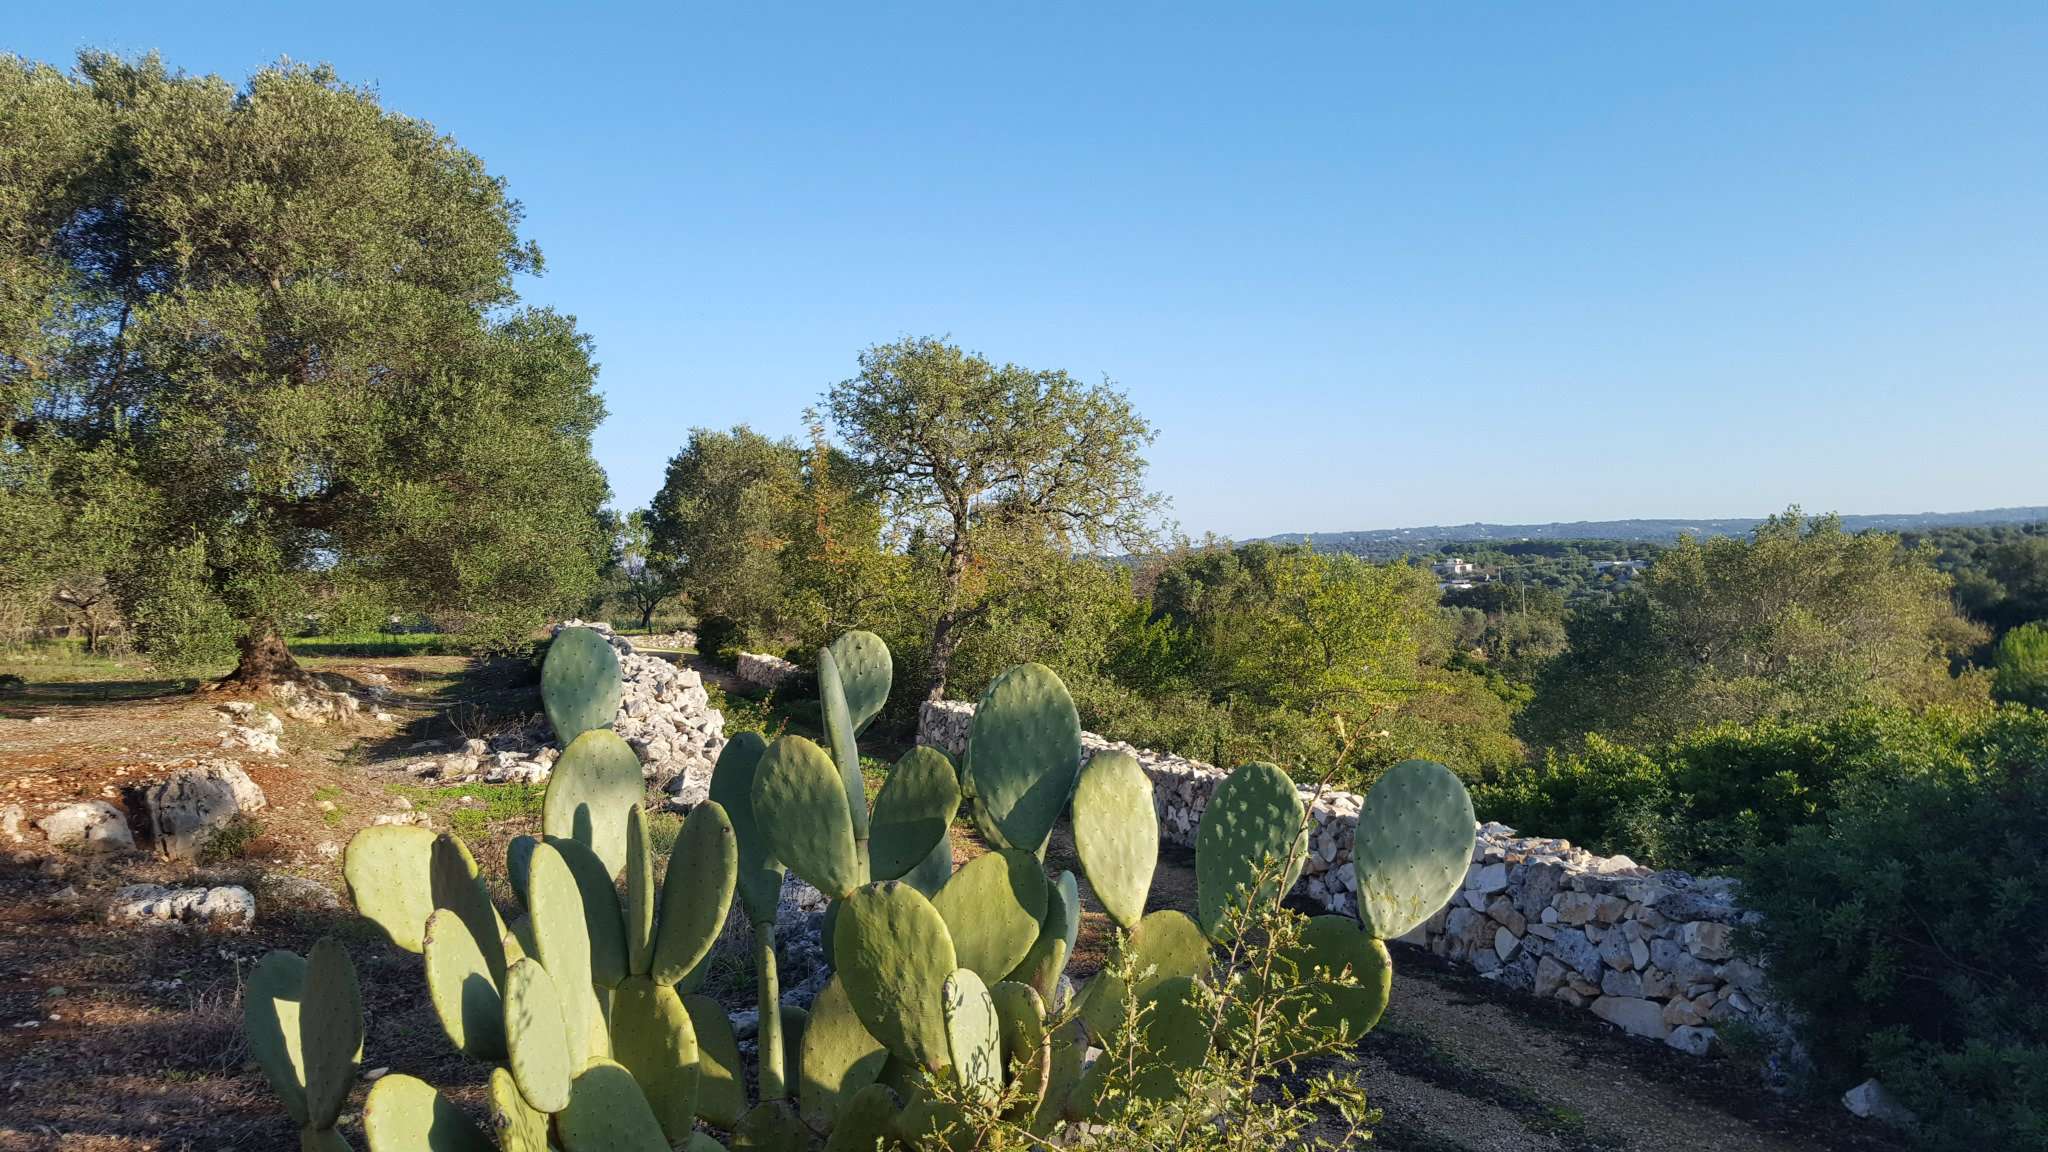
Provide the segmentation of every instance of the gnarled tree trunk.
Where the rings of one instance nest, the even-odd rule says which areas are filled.
[[[222,683],[245,688],[267,688],[280,682],[305,680],[308,676],[297,663],[274,624],[266,622],[251,625],[238,644],[240,655],[238,666]]]

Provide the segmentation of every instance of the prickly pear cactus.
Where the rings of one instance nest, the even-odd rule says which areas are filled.
[[[1176,910],[1145,911],[1160,836],[1149,779],[1130,757],[1107,751],[1083,767],[1074,704],[1050,669],[1024,664],[997,677],[982,700],[961,773],[937,750],[916,748],[901,759],[869,809],[853,739],[887,704],[889,652],[871,633],[848,633],[819,654],[830,752],[800,737],[735,736],[712,774],[711,797],[684,820],[659,881],[637,758],[611,731],[594,726],[574,736],[548,787],[541,837],[518,837],[506,849],[511,886],[527,912],[506,925],[465,844],[415,827],[372,827],[351,842],[344,868],[359,909],[401,947],[423,953],[428,997],[453,1045],[495,1067],[487,1095],[493,1140],[429,1085],[402,1075],[381,1079],[362,1111],[371,1152],[711,1151],[722,1146],[694,1125],[708,1122],[741,1148],[871,1152],[878,1141],[930,1148],[968,1111],[928,1089],[939,1082],[975,1101],[1015,1093],[1005,1117],[1048,1140],[1064,1119],[1103,1121],[1140,1096],[1167,1098],[1208,1051],[1217,1011],[1214,940],[1231,902],[1277,900],[1300,868],[1305,817],[1293,781],[1269,763],[1239,769],[1212,796],[1197,838],[1198,920]],[[1285,959],[1308,981],[1307,1022],[1357,1036],[1375,1025],[1387,1003],[1392,968],[1382,939],[1410,929],[1455,890],[1470,850],[1470,804],[1457,780],[1437,765],[1401,764],[1368,797],[1357,846],[1363,926],[1345,917],[1315,917]],[[244,1011],[250,1052],[302,1131],[302,1150],[344,1152],[335,1126],[361,1058],[361,1001],[345,951],[324,940],[309,960],[274,952],[252,971]],[[836,973],[806,1013],[780,1005],[773,926],[786,866],[835,898],[826,927]],[[731,1021],[718,1001],[681,992],[701,981],[735,895],[754,923],[760,1014],[758,1093],[751,1101]],[[1087,882],[1120,930],[1116,960],[1071,997],[1062,976],[1081,924],[1080,883],[1071,871],[1049,880],[1041,854],[1063,813]],[[1087,1051],[1120,1043],[1132,1002],[1150,1059],[1119,1092]],[[964,802],[993,847],[955,870],[950,829]],[[554,679],[592,689],[573,669],[581,639],[565,641]],[[1283,873],[1248,891],[1268,858]]]
[[[1041,664],[1015,666],[996,677],[982,696],[969,737],[968,772],[975,804],[984,828],[995,832],[999,846],[1037,852],[1073,793],[1081,752],[1079,718],[1069,693],[1056,674]]]
[[[625,868],[628,811],[644,799],[645,785],[639,758],[627,742],[607,729],[592,729],[571,741],[553,767],[543,804],[542,827],[546,837],[576,841],[591,849],[604,864],[606,877],[615,877]]]
[[[542,693],[544,709],[559,741],[566,747],[584,732],[612,727],[623,693],[619,656],[605,636],[589,628],[561,628],[549,646],[542,668]]]
[[[1367,794],[1355,830],[1352,856],[1358,882],[1359,917],[1369,933],[1383,940],[1405,935],[1434,914],[1459,889],[1468,868],[1475,836],[1474,811],[1463,783],[1444,765],[1412,759],[1391,767]]]
[[[1196,855],[1199,920],[1204,931],[1213,937],[1223,930],[1223,915],[1255,885],[1268,861],[1277,862],[1283,874],[1258,885],[1257,899],[1278,901],[1290,890],[1306,858],[1306,810],[1291,779],[1276,765],[1257,761],[1232,771],[1212,794],[1197,832]]]
[[[1159,834],[1152,786],[1133,756],[1120,750],[1106,750],[1095,755],[1081,772],[1072,802],[1071,818],[1076,852],[1094,894],[1112,920],[1128,930],[1142,918],[1159,852]]]

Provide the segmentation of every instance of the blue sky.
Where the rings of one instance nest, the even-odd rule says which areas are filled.
[[[72,3],[11,12],[0,49],[62,63],[83,47],[162,51],[174,66],[238,78],[280,56],[325,62],[480,153],[523,203],[549,267],[525,295],[574,314],[595,340],[610,415],[596,446],[621,504],[644,503],[692,425],[800,432],[802,410],[871,343],[941,333],[994,358],[1116,381],[1159,428],[1150,473],[1185,530],[1240,535],[1454,522],[1760,514],[1789,504],[1859,513],[2048,503],[2048,5],[2028,4],[1568,5],[549,5]]]

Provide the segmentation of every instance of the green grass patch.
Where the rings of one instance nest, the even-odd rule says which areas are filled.
[[[340,803],[343,793],[339,788],[331,785],[324,785],[316,788],[313,796],[316,806],[321,808],[321,818],[329,827],[338,827],[342,822],[348,809]],[[321,807],[323,803],[329,806]]]
[[[387,791],[410,800],[416,809],[441,817],[453,831],[467,839],[479,837],[493,825],[511,821],[534,823],[540,819],[546,786],[517,783],[492,784],[474,783],[439,787],[398,783],[387,784]]]
[[[312,657],[392,657],[465,654],[469,650],[450,633],[397,633],[365,632],[293,638],[287,641],[288,648],[296,655]]]
[[[192,689],[203,679],[225,674],[230,668],[208,669],[187,676],[168,675],[135,655],[88,654],[80,641],[58,640],[42,644],[0,651],[0,705],[37,698],[50,702],[82,703],[153,696]]]
[[[262,827],[259,821],[245,814],[238,814],[213,832],[200,847],[198,862],[204,865],[218,864],[237,859],[246,855],[252,843],[260,836]]]

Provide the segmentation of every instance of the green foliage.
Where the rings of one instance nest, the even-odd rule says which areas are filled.
[[[1722,724],[1658,747],[1634,748],[1593,735],[1578,752],[1550,754],[1542,764],[1522,767],[1473,789],[1480,817],[1580,843],[1602,853],[1623,853],[1652,866],[1700,869],[1734,866],[1756,847],[1783,841],[1794,829],[1816,824],[1838,805],[1844,790],[1867,778],[1926,771],[1965,761],[1989,722],[1985,712],[1862,708],[1822,722],[1768,720],[1748,725]]]
[[[1774,716],[1821,719],[1863,704],[1910,704],[1982,699],[1981,681],[1951,676],[1950,661],[1966,653],[1981,635],[1950,603],[1948,578],[1934,568],[1931,552],[1901,552],[1896,537],[1880,533],[1848,534],[1834,516],[1803,519],[1796,508],[1759,526],[1753,539],[1681,540],[1608,608],[1578,613],[1570,622],[1570,652],[1546,666],[1526,721],[1530,735],[1548,743],[1569,743],[1591,733],[1634,742],[1663,741],[1720,721],[1752,722]]]
[[[2039,996],[2048,968],[2037,937],[2048,908],[2048,867],[2039,850],[2048,826],[2048,713],[2009,706],[1967,730],[1949,758],[1844,782],[1835,808],[1822,820],[1754,851],[1743,870],[1745,905],[1764,915],[1751,940],[1767,961],[1774,990],[1805,1016],[1803,1037],[1825,1076],[1839,1088],[1873,1074],[1918,1116],[1928,1145],[1943,1149],[2048,1147],[2048,1013]]]
[[[1037,988],[1055,989],[1078,928],[1079,889],[1071,872],[1050,883],[1033,853],[1005,847],[951,871],[946,826],[961,800],[950,763],[928,748],[904,757],[904,784],[883,790],[874,827],[905,838],[935,838],[933,898],[904,881],[865,882],[867,842],[854,839],[847,794],[829,755],[798,736],[767,744],[749,733],[733,740],[713,776],[712,796],[746,794],[736,821],[714,800],[696,807],[675,836],[662,891],[654,892],[653,835],[644,814],[588,780],[565,753],[542,809],[575,817],[540,841],[522,837],[506,853],[526,916],[507,928],[460,839],[403,826],[367,828],[352,841],[343,867],[359,906],[403,946],[425,952],[428,996],[453,1046],[471,1057],[506,1062],[491,1078],[492,1119],[507,1149],[545,1148],[550,1127],[565,1150],[702,1144],[697,1118],[731,1131],[735,1147],[792,1147],[828,1133],[843,1148],[882,1134],[955,1146],[963,1124],[994,1140],[1052,1131],[1062,1115],[1114,1125],[1171,1115],[1182,1129],[1217,1116],[1241,1136],[1296,1136],[1315,1108],[1336,1107],[1356,1136],[1368,1117],[1339,1079],[1326,1077],[1296,1104],[1258,1100],[1252,1090],[1295,1060],[1336,1053],[1379,1018],[1391,975],[1378,939],[1342,917],[1304,929],[1274,898],[1295,878],[1308,823],[1292,780],[1272,765],[1252,765],[1211,806],[1200,837],[1205,912],[1230,950],[1220,957],[1189,916],[1165,910],[1138,919],[1110,967],[1055,1011]],[[251,977],[250,1047],[316,1148],[335,1147],[331,1127],[360,1057],[361,1008],[345,953],[323,941],[309,963],[273,956]],[[996,828],[995,802],[1019,839],[1042,843],[1041,791],[1054,818],[1068,809],[1082,748],[1063,686],[1047,669],[1025,666],[1005,673],[969,740],[1000,801],[975,793],[976,821]],[[772,884],[783,858],[826,879],[843,854],[855,861],[828,921],[836,975],[807,1015],[780,1009],[774,957]],[[698,979],[745,865],[756,927],[756,986],[761,998],[759,1102],[749,1110],[725,1009],[672,987]],[[1156,815],[1131,764],[1109,757],[1081,791],[1091,876],[1142,908],[1142,885],[1105,870],[1151,871],[1130,853],[1157,842]],[[397,1076],[374,1092],[364,1120],[372,1150],[482,1146],[483,1137],[428,1084]],[[624,900],[602,850],[621,825]],[[1080,1058],[1091,1030],[1110,1053],[1084,1074]],[[1368,865],[1360,886],[1375,891],[1401,879]],[[1434,767],[1441,789],[1464,800],[1455,776]],[[875,641],[873,653],[849,663],[872,670],[888,659]],[[810,846],[837,841],[828,868]],[[863,695],[864,716],[884,707],[877,691]],[[1295,1028],[1281,1028],[1281,1005],[1292,1006]],[[611,734],[592,728],[570,750]],[[1236,900],[1216,909],[1212,889]]]
[[[284,64],[256,72],[244,85],[171,71],[154,57],[131,61],[88,52],[70,77],[11,57],[0,59],[0,282],[0,455],[0,511],[33,505],[6,543],[23,545],[24,572],[47,582],[80,565],[106,579],[150,654],[182,668],[220,664],[242,643],[274,638],[332,594],[442,615],[476,643],[506,646],[591,589],[603,546],[596,515],[607,491],[588,444],[601,413],[587,341],[565,316],[519,307],[514,277],[540,270],[539,252],[518,237],[519,208],[479,159],[421,121],[393,113],[323,68]]]
[[[1062,371],[1036,371],[984,359],[940,340],[923,338],[872,347],[861,354],[859,375],[831,387],[824,406],[858,466],[885,495],[884,510],[898,530],[920,540],[909,552],[919,574],[932,582],[931,633],[921,671],[925,696],[943,696],[963,628],[993,610],[1000,596],[1027,593],[1060,567],[1053,559],[1115,543],[1130,549],[1150,538],[1150,521],[1163,502],[1143,488],[1143,449],[1154,433],[1121,393],[1108,386],[1085,386]]]
[[[1997,646],[1994,691],[1999,699],[2048,709],[2048,623],[2036,622],[2017,627],[2006,633]]]
[[[1277,1147],[1333,1151],[1361,1146],[1378,1117],[1354,1079],[1335,1069],[1307,1072],[1319,1062],[1350,1053],[1360,1033],[1351,1024],[1369,1018],[1340,1006],[1384,1001],[1385,968],[1363,971],[1356,962],[1326,963],[1330,952],[1307,939],[1331,931],[1269,901],[1246,900],[1227,912],[1220,934],[1234,943],[1202,960],[1191,973],[1147,981],[1148,953],[1125,947],[1097,979],[1117,989],[1111,1022],[1094,1037],[1105,1049],[1082,1076],[1079,1049],[1088,1042],[1055,1018],[1045,1026],[1050,1050],[1042,1066],[1052,1095],[1068,1099],[1068,1113],[1093,1121],[1091,1146],[1152,1152],[1233,1152]],[[936,1146],[1006,1152],[1042,1149],[1051,1125],[1030,1104],[1033,1062],[1006,1050],[1012,1076],[998,1097],[987,1099],[982,1086],[933,1082],[933,1096],[951,1108]],[[1278,882],[1278,862],[1251,886],[1252,890]],[[1287,1087],[1276,1093],[1270,1084],[1276,1075],[1286,1075]],[[1353,923],[1346,931],[1372,945]]]

